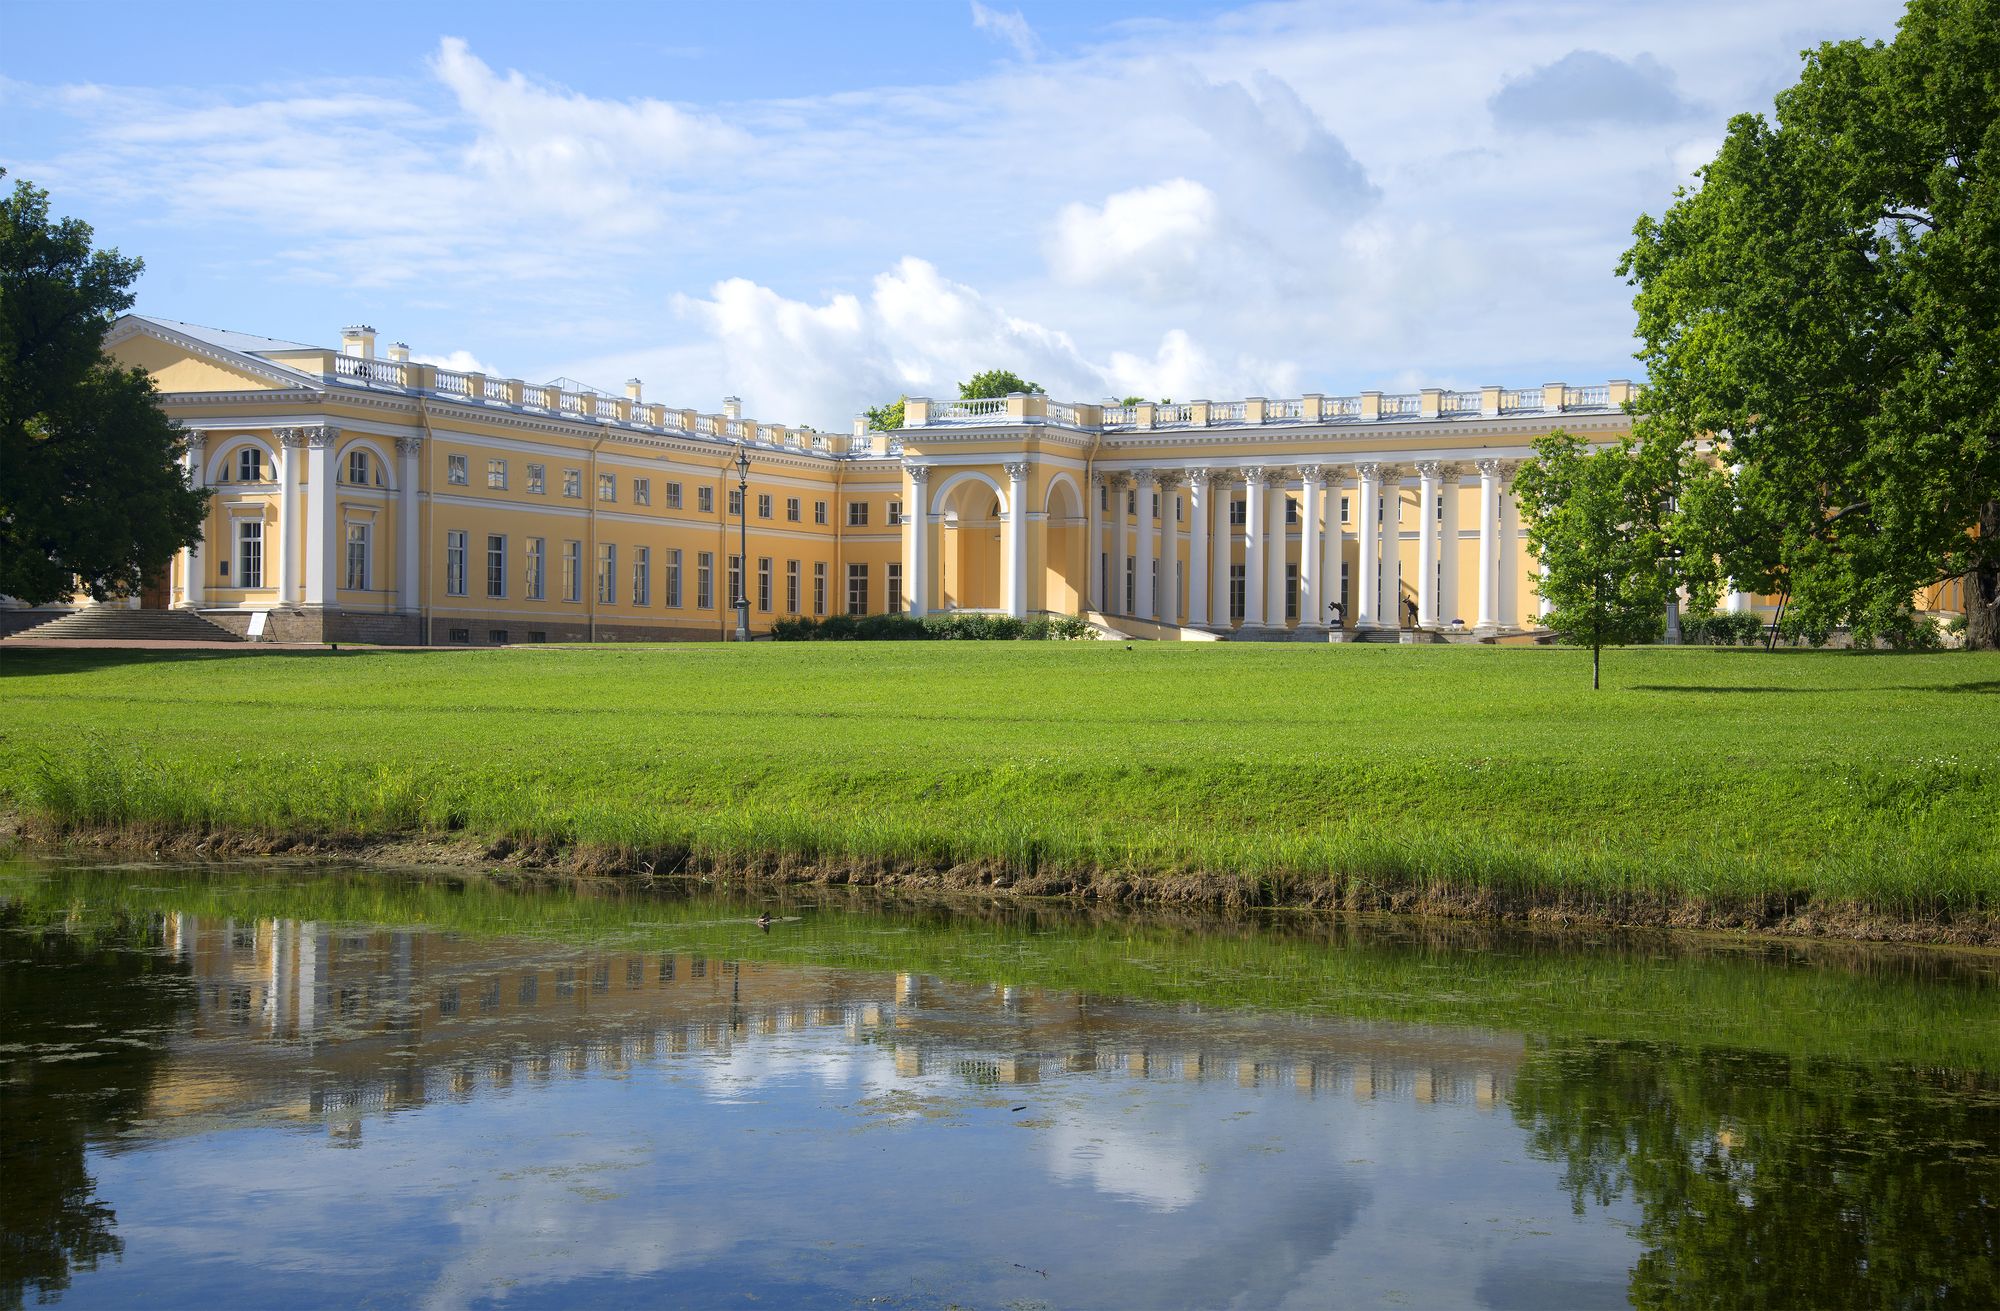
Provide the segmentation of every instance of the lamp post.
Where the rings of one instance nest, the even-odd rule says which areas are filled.
[[[736,641],[750,641],[749,622],[748,579],[750,565],[747,549],[747,476],[750,464],[746,445],[739,443],[739,451],[735,464],[739,480],[739,519],[740,539],[736,607],[737,622]]]
[[[1674,588],[1669,594],[1666,610],[1664,644],[1674,646],[1684,644],[1680,618],[1678,590],[1679,567],[1683,552],[1681,547],[1671,547],[1669,553],[1672,562]]]

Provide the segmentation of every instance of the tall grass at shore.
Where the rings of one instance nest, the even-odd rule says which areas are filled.
[[[2000,658],[1654,649],[1616,653],[1610,688],[1593,697],[1579,654],[1548,649],[1217,646],[1081,643],[609,648],[292,655],[10,651],[0,661],[0,797],[36,826],[357,838],[434,834],[549,849],[589,849],[631,867],[750,861],[939,868],[978,864],[1012,880],[1223,874],[1259,882],[1281,900],[1313,890],[1446,890],[1568,905],[1636,898],[1844,905],[1911,917],[1993,912],[2000,895]]]

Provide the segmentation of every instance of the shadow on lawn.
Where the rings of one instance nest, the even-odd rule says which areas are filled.
[[[1721,686],[1641,684],[1633,686],[1631,690],[1655,692],[1721,694],[1753,693],[1758,694],[1807,694],[1823,696],[1841,694],[1869,694],[1887,691],[1957,693],[2000,695],[2000,680],[1982,680],[1968,682],[1925,685],[1902,685],[1878,688],[1809,688],[1754,685]]]
[[[493,647],[371,648],[260,650],[247,644],[241,646],[220,644],[214,649],[163,649],[88,647],[71,650],[48,647],[7,648],[0,651],[0,678],[36,676],[53,673],[90,672],[142,664],[231,661],[249,659],[263,660],[290,657],[343,660],[355,659],[434,658],[473,651],[502,649]]]

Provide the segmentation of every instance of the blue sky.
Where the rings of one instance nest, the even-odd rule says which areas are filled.
[[[756,418],[839,427],[862,404],[899,393],[942,394],[975,369],[1008,366],[1070,398],[1136,393],[1185,399],[1631,377],[1630,292],[1612,272],[1638,214],[1658,211],[1714,148],[1731,113],[1765,109],[1817,40],[1890,36],[1901,6],[1880,0],[1218,5],[1059,3],[303,5],[0,2],[0,164],[148,264],[138,308],[163,316],[326,344],[357,320],[433,359],[539,381],[564,373],[611,388],[640,375],[651,398],[708,410],[733,391]]]

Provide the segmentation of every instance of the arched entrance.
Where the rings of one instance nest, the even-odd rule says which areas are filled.
[[[1051,481],[1047,490],[1042,540],[1040,606],[1053,613],[1080,615],[1087,609],[1086,583],[1089,564],[1088,519],[1079,485],[1066,473],[1058,473]]]
[[[1005,495],[999,485],[983,474],[969,471],[954,476],[937,489],[932,509],[937,526],[939,602],[944,609],[1000,610],[1004,605],[1003,580]]]

